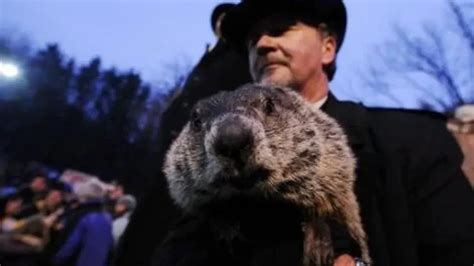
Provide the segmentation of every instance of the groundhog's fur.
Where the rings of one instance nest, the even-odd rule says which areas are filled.
[[[257,195],[269,200],[277,200],[287,202],[304,211],[303,225],[304,245],[303,265],[321,265],[332,260],[333,253],[327,226],[321,226],[324,217],[334,218],[346,226],[351,236],[359,245],[364,260],[370,261],[366,239],[359,214],[359,209],[353,189],[356,162],[347,142],[346,136],[340,126],[331,118],[307,102],[294,91],[284,88],[265,87],[257,85],[246,85],[233,92],[223,92],[199,102],[195,107],[189,121],[171,147],[167,155],[164,168],[169,184],[170,193],[175,201],[186,213],[199,213],[209,205],[235,197],[251,197]],[[237,143],[223,144],[226,140],[221,135],[237,136],[242,134],[246,137],[235,137]],[[232,145],[241,147],[235,151]]]

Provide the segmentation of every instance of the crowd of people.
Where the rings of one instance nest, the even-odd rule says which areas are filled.
[[[84,266],[99,265],[108,265],[113,258],[114,251],[128,223],[129,218],[136,205],[136,199],[131,195],[125,194],[123,186],[117,182],[105,183],[96,178],[92,178],[85,181],[72,184],[55,179],[51,179],[42,174],[37,174],[27,183],[15,188],[13,192],[2,194],[0,206],[0,265],[34,266],[47,265],[80,265]]]

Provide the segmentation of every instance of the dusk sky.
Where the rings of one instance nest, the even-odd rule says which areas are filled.
[[[115,66],[120,70],[133,69],[142,74],[145,81],[152,83],[167,76],[170,64],[195,64],[203,53],[207,43],[213,43],[214,39],[210,27],[209,17],[213,7],[223,1],[215,0],[0,0],[0,32],[27,36],[35,47],[43,47],[47,43],[58,43],[65,54],[74,58],[83,63],[98,55],[106,66]],[[442,16],[446,1],[442,0],[344,0],[348,10],[349,23],[346,38],[338,57],[338,70],[335,81],[331,85],[339,97],[360,100],[365,100],[361,92],[346,89],[357,85],[355,75],[371,59],[373,47],[391,36],[391,26],[395,23],[416,28],[424,21],[439,20]],[[370,101],[378,101],[376,96]]]

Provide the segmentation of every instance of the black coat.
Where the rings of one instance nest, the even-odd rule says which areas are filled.
[[[369,238],[369,245],[376,265],[428,265],[433,266],[440,265],[472,265],[474,261],[474,194],[460,167],[462,162],[462,154],[454,139],[446,129],[446,119],[442,115],[430,112],[374,108],[358,108],[354,105],[337,101],[331,96],[324,109],[340,123],[345,129],[358,160],[358,178],[356,184],[356,193],[361,204],[362,216]]]
[[[362,216],[369,239],[369,246],[376,265],[394,265],[398,266],[423,265],[438,266],[445,265],[472,265],[474,261],[474,194],[460,167],[462,162],[462,154],[454,139],[446,129],[446,120],[444,116],[432,112],[377,108],[364,108],[345,102],[340,102],[331,96],[323,109],[342,125],[349,137],[350,144],[358,160],[356,191],[361,207]]]
[[[379,156],[382,160],[382,178],[377,184],[377,198],[380,208],[391,265],[427,265],[432,266],[451,265],[455,266],[472,265],[474,261],[474,193],[461,169],[462,154],[454,139],[446,129],[446,119],[441,115],[429,112],[379,109],[369,109],[368,113],[371,130]]]

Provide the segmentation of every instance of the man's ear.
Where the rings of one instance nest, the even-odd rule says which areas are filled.
[[[335,60],[337,43],[335,37],[333,36],[327,35],[329,36],[324,36],[322,40],[322,47],[321,45],[322,53],[322,63],[323,65],[327,65],[334,61]]]

